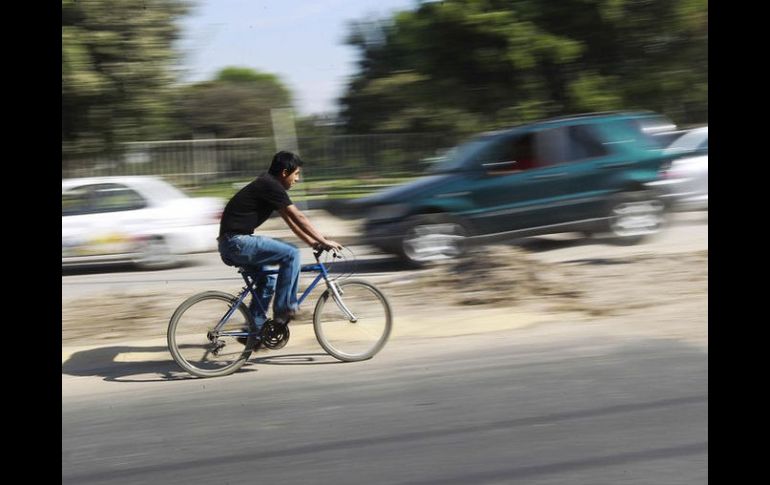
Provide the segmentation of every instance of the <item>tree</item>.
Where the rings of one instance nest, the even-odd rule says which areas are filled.
[[[175,21],[189,10],[185,0],[152,0],[115,2],[106,0],[62,0],[62,149],[64,162],[77,156],[101,154],[114,150],[120,142],[141,139],[159,139],[169,133],[171,108],[170,91],[174,79],[173,64],[178,55],[171,47],[180,34]]]
[[[536,23],[549,31],[569,36],[584,46],[578,64],[561,88],[567,90],[573,109],[589,109],[595,106],[617,108],[645,108],[664,113],[680,123],[695,123],[707,121],[708,105],[708,5],[706,0],[567,0],[558,2],[546,2],[542,8],[533,8],[532,15]]]
[[[399,12],[387,21],[353,23],[347,42],[361,52],[359,72],[352,80],[342,100],[342,117],[349,132],[437,130],[456,135],[557,115],[596,110],[643,108],[660,111],[680,122],[704,121],[707,114],[707,5],[705,0],[568,0],[556,2],[545,0],[449,0],[419,4],[414,10]]]
[[[186,136],[196,133],[207,134],[221,138],[254,137],[272,136],[271,109],[291,106],[291,94],[276,75],[263,73],[247,68],[229,67],[220,71],[214,80],[199,83],[183,88],[179,101],[179,125],[183,127]]]

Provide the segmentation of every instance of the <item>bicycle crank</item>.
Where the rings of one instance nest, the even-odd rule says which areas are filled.
[[[290,334],[288,326],[286,323],[281,323],[271,320],[267,320],[262,327],[262,344],[266,347],[273,350],[283,348],[288,342]]]

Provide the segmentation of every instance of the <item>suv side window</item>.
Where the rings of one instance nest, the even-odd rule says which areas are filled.
[[[568,127],[569,135],[569,147],[568,156],[566,161],[576,161],[590,158],[601,157],[607,155],[607,151],[601,142],[597,138],[590,126],[586,125],[577,125]]]
[[[110,212],[132,210],[140,209],[146,207],[146,202],[143,197],[133,190],[123,185],[117,184],[101,184],[94,187],[94,212]]]
[[[498,139],[489,144],[477,154],[477,162],[481,165],[504,162],[511,160],[510,155],[510,151],[508,145],[504,139]]]
[[[498,174],[514,172],[531,169],[537,165],[535,159],[534,136],[530,133],[503,137],[491,144],[489,148],[485,150],[481,159],[481,164],[484,165],[488,172]]]
[[[590,126],[586,125],[573,125],[547,129],[537,133],[537,154],[542,166],[547,166],[573,162],[607,155],[607,150],[597,138]]]
[[[556,128],[550,128],[536,133],[536,154],[541,166],[549,166],[563,163],[568,160],[569,134],[566,127],[560,127]]]

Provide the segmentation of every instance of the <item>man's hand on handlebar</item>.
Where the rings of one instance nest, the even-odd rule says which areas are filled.
[[[314,243],[312,247],[317,251],[331,251],[338,252],[342,250],[343,246],[335,241],[326,239],[324,242],[318,242]]]

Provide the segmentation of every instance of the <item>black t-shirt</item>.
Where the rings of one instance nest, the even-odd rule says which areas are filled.
[[[225,207],[220,224],[219,235],[228,234],[252,234],[255,229],[267,220],[274,210],[278,210],[293,204],[287,192],[277,179],[267,173],[263,173],[258,177],[235,194]]]

